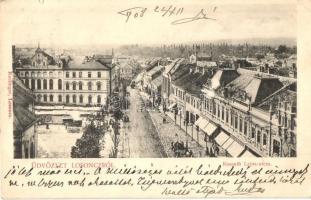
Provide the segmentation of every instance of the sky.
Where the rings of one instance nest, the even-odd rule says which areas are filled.
[[[138,0],[127,1],[123,0],[113,1],[82,0],[78,1],[70,0],[30,0],[31,4],[22,2],[14,0],[3,3],[2,7],[2,11],[4,11],[6,20],[2,19],[1,23],[7,27],[7,34],[13,44],[39,44],[52,46],[89,45],[128,44],[153,44],[180,43],[196,41],[227,39],[260,38],[272,38],[285,37],[296,38],[296,6],[290,1],[274,1],[274,4],[268,3],[270,1],[252,1],[252,3],[239,3],[239,1],[187,1],[183,0],[177,1],[161,1],[150,0],[146,1]],[[207,16],[216,20],[206,20],[202,19],[188,23],[177,25],[170,25],[174,20],[193,17],[199,13],[202,8]],[[155,12],[156,6],[168,8],[170,5],[177,10],[183,8],[183,12],[177,16],[175,13],[170,16],[160,16],[164,13]],[[117,13],[132,7],[141,7],[146,9],[142,17],[140,15],[142,9],[137,9],[131,10],[131,15],[126,23],[127,17]],[[135,12],[139,15],[134,19]]]

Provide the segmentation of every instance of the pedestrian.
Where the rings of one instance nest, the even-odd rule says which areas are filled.
[[[193,151],[191,149],[189,152],[189,157],[193,157]]]

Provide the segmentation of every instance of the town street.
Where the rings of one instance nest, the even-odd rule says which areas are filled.
[[[130,122],[125,123],[121,123],[121,134],[119,146],[119,152],[118,157],[124,157],[137,158],[142,157],[155,158],[166,157],[166,154],[164,150],[158,135],[156,128],[153,124],[147,111],[143,109],[141,112],[141,107],[144,103],[140,96],[138,91],[134,89],[130,89],[130,103],[129,110],[126,112],[129,117]]]

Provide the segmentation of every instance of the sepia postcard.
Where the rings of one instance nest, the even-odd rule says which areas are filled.
[[[254,0],[250,1],[232,0],[175,0],[132,0],[103,1],[71,0],[2,0],[0,4],[0,78],[1,84],[0,101],[1,193],[3,199],[62,198],[159,198],[166,199],[193,198],[296,197],[311,197],[311,124],[311,89],[310,85],[311,63],[311,29],[309,23],[311,19],[311,1],[279,0]]]

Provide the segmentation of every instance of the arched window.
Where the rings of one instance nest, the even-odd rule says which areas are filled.
[[[68,95],[66,95],[66,103],[69,103],[69,100],[70,96]]]
[[[83,90],[83,86],[81,80],[79,83],[79,90]]]
[[[76,82],[73,82],[73,86],[72,89],[75,90],[76,90]]]
[[[53,102],[53,95],[51,95],[49,96],[50,102]]]
[[[62,95],[58,95],[58,102],[62,102]]]
[[[62,80],[60,79],[58,79],[58,90],[62,90]]]
[[[43,89],[45,89],[46,91],[47,87],[47,80],[45,78],[43,81]]]
[[[90,82],[88,82],[88,90],[92,90],[92,83]]]
[[[79,102],[82,103],[83,103],[83,95],[80,95],[79,98]]]
[[[88,97],[88,103],[91,104],[92,102],[92,96],[90,94]]]
[[[41,79],[37,79],[37,89],[41,90]]]
[[[66,72],[66,78],[69,78],[69,72]]]
[[[97,90],[101,90],[101,83],[99,82],[97,82]]]
[[[72,99],[73,97],[73,103],[76,103],[76,95],[73,95]]]
[[[44,102],[47,102],[47,95],[46,94],[42,97],[44,98]]]
[[[69,82],[66,82],[66,90],[69,90]]]
[[[52,90],[53,90],[53,79],[50,79],[49,82],[49,89]]]
[[[31,89],[34,90],[35,88],[35,79],[31,79]]]
[[[28,89],[29,87],[29,79],[26,79],[25,81],[25,85]]]
[[[99,94],[97,97],[97,103],[100,104],[101,104],[101,96]]]

